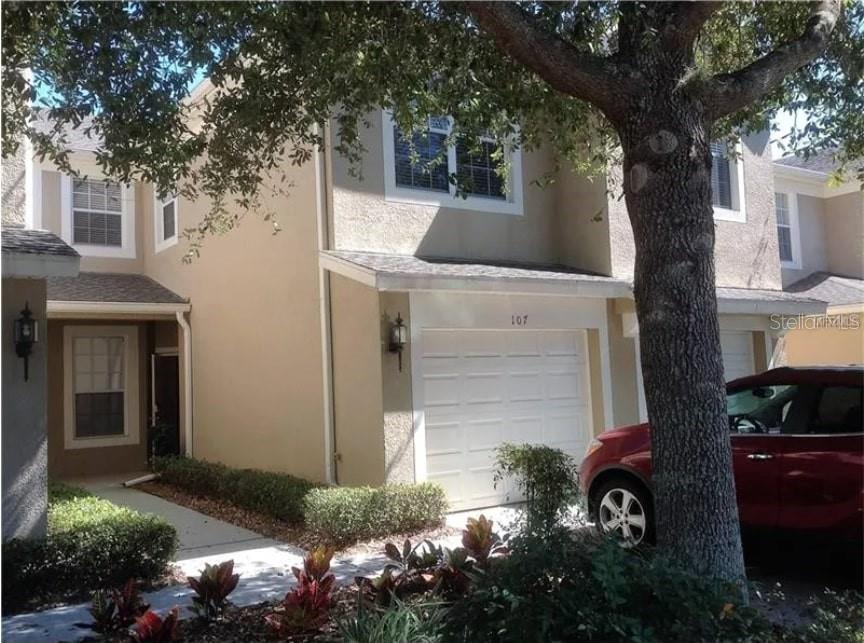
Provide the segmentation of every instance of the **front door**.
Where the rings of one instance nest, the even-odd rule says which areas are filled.
[[[179,436],[179,360],[177,355],[166,355],[154,354],[152,360],[153,376],[153,416],[151,420],[152,425],[150,431],[151,454],[158,456],[167,455],[179,455],[180,451]]]

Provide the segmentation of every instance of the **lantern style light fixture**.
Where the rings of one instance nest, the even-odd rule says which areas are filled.
[[[25,307],[21,312],[18,318],[14,320],[14,328],[13,335],[17,357],[24,359],[24,380],[28,382],[29,376],[29,357],[32,352],[33,346],[38,340],[38,324],[37,320],[33,319],[31,310],[29,308],[29,302],[25,302]]]
[[[407,343],[408,332],[400,313],[397,313],[397,318],[390,328],[389,351],[398,355],[398,368],[401,373],[402,370],[402,352],[404,347]]]

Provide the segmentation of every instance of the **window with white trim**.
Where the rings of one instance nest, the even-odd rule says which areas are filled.
[[[135,238],[134,192],[130,186],[100,178],[79,178],[64,174],[61,179],[61,237],[83,256],[122,258],[136,258]],[[90,168],[78,168],[85,172]]]
[[[416,132],[406,138],[386,111],[383,117],[385,165],[385,194],[386,200],[463,209],[522,215],[521,154],[519,150],[501,149],[492,138],[482,138],[476,146],[461,142],[448,146],[447,137],[452,129],[449,117],[431,117],[426,130]],[[457,195],[456,186],[451,181],[451,175],[456,175],[462,187],[462,193]],[[510,163],[505,179],[500,171],[504,163]]]
[[[125,387],[124,366],[125,338],[112,336],[74,337],[73,347],[75,423],[74,432],[75,438],[101,437],[123,435],[125,431],[124,411],[125,407]]]
[[[122,247],[122,226],[123,222],[122,193],[121,185],[113,182],[74,178],[72,188],[73,243],[106,246]]]
[[[778,243],[780,259],[785,262],[792,262],[794,259],[792,243],[792,235],[788,195],[784,193],[775,193],[775,207],[777,222]]]
[[[175,195],[164,199],[154,198],[155,250],[159,252],[176,244],[178,240],[179,216],[179,202],[177,196]]]
[[[139,444],[138,335],[136,326],[67,326],[63,330],[64,351],[63,366],[64,390],[64,444],[66,449],[73,449]]]
[[[710,143],[709,147],[712,158],[711,173],[712,204],[714,208],[714,214],[717,219],[742,222],[746,221],[744,201],[743,169],[740,146],[736,146],[735,154],[731,153],[729,147],[725,142],[717,141]]]

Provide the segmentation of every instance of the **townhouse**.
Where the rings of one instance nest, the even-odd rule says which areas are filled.
[[[284,471],[315,480],[354,485],[431,479],[443,485],[454,508],[476,508],[508,500],[510,490],[492,485],[492,453],[502,441],[543,442],[580,457],[593,435],[609,427],[647,419],[639,365],[638,328],[632,297],[633,240],[623,201],[607,187],[615,176],[590,178],[565,170],[545,189],[532,182],[554,166],[551,151],[508,151],[512,170],[506,183],[499,178],[490,149],[478,155],[454,146],[443,170],[412,166],[410,150],[386,113],[377,113],[364,134],[363,180],[350,173],[346,160],[327,149],[299,168],[284,164],[291,191],[267,193],[265,207],[277,215],[281,233],[250,215],[231,233],[206,239],[200,258],[183,263],[188,247],[182,232],[205,216],[209,203],[176,198],[160,201],[148,184],[125,186],[104,182],[93,162],[97,142],[69,133],[74,163],[88,175],[85,181],[62,175],[49,165],[27,159],[26,182],[33,195],[24,225],[55,232],[81,255],[79,276],[47,279],[47,468],[51,475],[92,475],[143,470],[153,438],[186,454],[235,466]],[[771,316],[823,313],[826,303],[803,293],[784,291],[768,134],[745,137],[736,155],[717,145],[714,168],[717,286],[724,361],[729,379],[768,368],[783,331],[772,327]],[[431,119],[429,131],[416,140],[432,156],[444,145],[448,119]],[[468,197],[457,196],[445,176],[453,171],[472,178]],[[210,89],[206,82],[192,94],[197,101]]]

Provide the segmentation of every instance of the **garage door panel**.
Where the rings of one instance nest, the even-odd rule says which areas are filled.
[[[584,331],[436,331],[423,331],[421,368],[425,407],[427,478],[442,483],[454,509],[480,507],[516,499],[512,483],[504,481],[496,490],[493,483],[495,452],[502,442],[545,444],[564,450],[578,458],[584,450],[591,430],[591,415],[588,400],[587,353]],[[427,333],[433,338],[431,343],[427,341]]]
[[[724,370],[724,376],[727,381],[748,375],[753,374],[755,370],[753,351],[753,332],[738,332],[726,331],[720,333]]]

